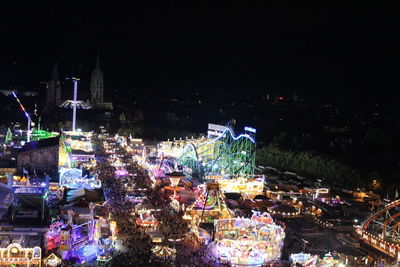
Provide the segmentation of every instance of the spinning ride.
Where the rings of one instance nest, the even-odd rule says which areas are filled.
[[[199,196],[193,204],[187,208],[186,212],[189,217],[193,218],[193,221],[197,223],[213,223],[215,219],[230,218],[234,216],[233,212],[226,206],[225,202],[225,198],[223,194],[219,189],[219,185],[216,183],[207,183],[203,188],[203,190]]]
[[[233,265],[252,265],[261,266],[272,261],[280,258],[285,237],[285,233],[282,227],[274,223],[270,215],[271,214],[254,211],[251,219],[247,218],[237,218],[219,219],[214,222],[215,228],[215,240],[209,247],[209,253],[213,256],[222,260],[222,262],[229,263]]]

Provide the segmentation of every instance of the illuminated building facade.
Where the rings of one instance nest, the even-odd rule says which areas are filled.
[[[12,243],[5,248],[0,248],[0,266],[7,266],[11,265],[32,267],[41,266],[41,261],[42,255],[41,248],[36,246],[32,248],[23,248],[20,244],[16,243]]]

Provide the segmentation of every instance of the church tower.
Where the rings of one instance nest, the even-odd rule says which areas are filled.
[[[90,85],[91,99],[91,103],[93,108],[97,108],[101,106],[103,102],[104,87],[103,74],[100,68],[99,55],[98,53],[95,69],[92,71]]]
[[[46,100],[46,104],[52,106],[57,106],[61,104],[61,82],[59,81],[58,62],[55,62],[53,65],[50,81],[47,84]]]

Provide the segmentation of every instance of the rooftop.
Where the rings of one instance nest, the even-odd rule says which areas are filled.
[[[18,152],[18,153],[25,152],[33,150],[45,148],[59,145],[59,137],[52,137],[54,138],[49,138],[36,141],[32,141],[25,144]]]

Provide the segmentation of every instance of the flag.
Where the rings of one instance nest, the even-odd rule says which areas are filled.
[[[396,188],[395,195],[395,199],[396,201],[399,195],[398,190]]]

